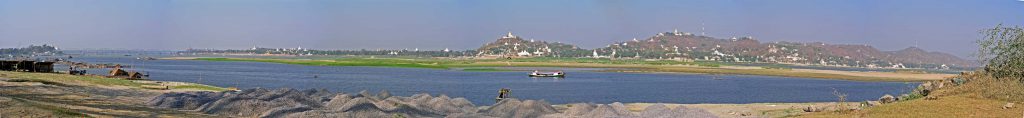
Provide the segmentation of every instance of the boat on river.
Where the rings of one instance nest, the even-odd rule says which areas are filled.
[[[535,71],[529,74],[530,77],[565,77],[565,73],[561,71],[549,72],[545,72]]]

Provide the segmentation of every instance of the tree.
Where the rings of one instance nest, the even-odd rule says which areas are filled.
[[[984,70],[997,79],[1015,79],[1024,82],[1024,29],[1019,26],[1005,27],[1000,24],[994,28],[981,30],[981,34],[985,35],[983,39],[978,40],[979,48],[978,57],[984,62],[988,62]]]

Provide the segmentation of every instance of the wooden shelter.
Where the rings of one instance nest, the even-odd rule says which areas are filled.
[[[35,61],[18,61],[15,65],[15,71],[19,71],[30,72],[35,70],[34,67],[34,65]]]
[[[113,69],[109,72],[109,76],[128,76],[128,72],[120,68],[115,68]]]
[[[14,71],[16,69],[15,66],[18,62],[19,61],[14,61],[0,60],[0,71]]]
[[[144,76],[147,76],[139,72],[134,72],[133,70],[131,73],[130,71],[126,79],[133,80],[139,80],[143,79]]]
[[[114,69],[110,71],[110,77],[115,77],[124,78],[132,80],[140,80],[147,76],[148,75],[143,74],[139,72],[131,71],[126,71],[120,68],[114,68]]]
[[[47,73],[53,72],[53,66],[55,62],[36,62],[33,64],[33,68],[32,72],[36,72]]]

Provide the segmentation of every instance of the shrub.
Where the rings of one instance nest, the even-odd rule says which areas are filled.
[[[981,32],[984,36],[984,38],[977,41],[979,48],[978,55],[979,59],[987,62],[984,70],[990,74],[996,79],[1013,79],[1024,83],[1024,29],[1018,26],[1008,27],[1004,27],[1000,24],[995,27],[995,28],[982,30]]]

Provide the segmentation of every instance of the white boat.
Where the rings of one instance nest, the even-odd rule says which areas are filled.
[[[565,73],[561,71],[549,72],[545,72],[535,71],[529,74],[530,77],[565,77]]]

